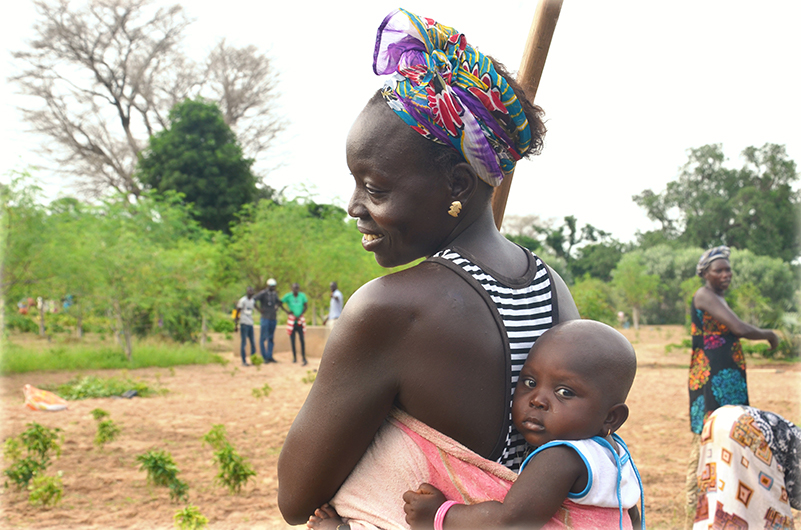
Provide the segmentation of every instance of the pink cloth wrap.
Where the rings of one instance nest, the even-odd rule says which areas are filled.
[[[416,490],[424,481],[441,490],[447,499],[469,504],[492,500],[502,501],[518,475],[499,463],[490,461],[398,409],[393,409],[363,456],[330,503],[353,529],[410,530],[405,520],[403,494],[409,490]],[[566,500],[563,506],[543,528],[547,529],[568,528],[618,528],[618,510],[607,509],[578,505]],[[631,522],[624,511],[624,528],[631,528]]]

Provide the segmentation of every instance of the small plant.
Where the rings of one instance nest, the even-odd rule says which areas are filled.
[[[45,470],[47,466],[31,456],[14,461],[10,467],[4,470],[4,475],[14,483],[19,490],[28,486],[29,482],[39,473]],[[8,486],[7,480],[4,485]]]
[[[252,391],[253,396],[256,398],[268,397],[272,391],[272,389],[269,384],[265,383],[264,387],[258,388],[253,388]]]
[[[188,485],[176,477],[179,471],[171,455],[165,451],[159,451],[153,450],[137,456],[136,460],[141,464],[139,469],[147,472],[147,477],[148,483],[158,486],[168,487],[170,490],[170,497],[172,501],[185,500],[187,497]]]
[[[121,431],[120,427],[112,420],[110,419],[98,422],[97,431],[94,441],[95,445],[102,448],[105,444],[113,441],[117,438]]]
[[[214,424],[209,432],[202,437],[202,441],[212,447],[213,449],[218,450],[222,448],[227,443],[227,434],[225,426],[222,424]]]
[[[103,420],[105,418],[109,416],[108,412],[104,410],[99,408],[96,408],[91,411],[92,417],[97,421]]]
[[[18,438],[14,437],[9,438],[4,441],[3,455],[4,459],[13,462],[18,460],[22,458],[21,444]]]
[[[60,457],[61,451],[61,446],[59,434],[61,430],[57,428],[51,429],[44,427],[36,422],[28,423],[28,429],[15,438],[8,438],[4,444],[4,457],[11,462],[11,466],[4,470],[3,474],[20,489],[27,486],[33,478],[44,471],[49,465],[51,452]],[[26,448],[26,456],[22,458],[22,447]],[[6,480],[5,485],[9,485]]]
[[[182,501],[186,502],[188,499],[188,484],[182,481],[176,477],[169,485],[170,497],[171,501],[176,502]]]
[[[197,507],[193,505],[189,505],[175,513],[174,518],[175,527],[184,530],[199,530],[207,528],[208,518],[202,515]]]
[[[218,465],[220,470],[215,478],[215,482],[228,488],[230,493],[239,493],[241,489],[251,477],[256,475],[256,473],[243,457],[227,442],[222,448],[214,453],[214,458]]]
[[[62,473],[60,470],[56,476],[48,476],[40,475],[33,478],[33,483],[27,488],[31,491],[29,495],[29,501],[32,505],[53,506],[60,502],[63,495],[63,484],[61,479]]]
[[[215,478],[215,482],[228,488],[231,493],[238,493],[251,477],[257,474],[243,457],[239,454],[228,441],[225,426],[221,424],[215,424],[207,434],[203,436],[203,442],[211,446],[214,450],[214,459],[220,469]]]
[[[316,370],[307,370],[307,376],[302,378],[302,382],[306,384],[310,384],[314,382],[316,378]]]
[[[255,356],[251,356],[251,364],[256,367],[259,368],[264,362],[262,358],[260,356],[254,355]]]
[[[49,463],[49,452],[55,452],[57,458],[61,453],[61,446],[58,433],[62,430],[58,428],[50,429],[45,427],[35,422],[27,424],[29,428],[20,435],[20,440],[27,450],[28,454],[38,457],[41,462],[46,465]]]

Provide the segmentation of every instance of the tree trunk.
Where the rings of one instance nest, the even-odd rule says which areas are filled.
[[[639,330],[639,308],[635,306],[635,307],[632,308],[632,313],[633,325],[635,330]]]
[[[82,316],[82,311],[80,307],[79,306],[77,310],[76,323],[76,334],[79,339],[83,337]]]
[[[115,345],[119,346],[122,345],[121,335],[123,327],[123,324],[120,312],[120,307],[119,303],[116,299],[114,302],[115,318],[116,324],[114,327],[114,331]]]
[[[38,301],[39,319],[39,334],[42,338],[46,336],[45,323],[45,316],[44,316],[46,304],[44,298],[40,297]]]
[[[207,340],[207,317],[205,309],[205,303],[202,312],[201,335],[200,340],[200,344],[201,348],[205,348]]]
[[[124,342],[124,351],[129,362],[132,357],[132,333],[128,326],[123,328]]]

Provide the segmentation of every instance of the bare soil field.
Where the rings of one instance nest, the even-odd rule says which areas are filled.
[[[278,364],[241,368],[233,342],[214,341],[225,349],[228,366],[214,365],[140,369],[123,374],[167,389],[165,396],[127,399],[93,399],[71,402],[67,411],[46,413],[23,408],[22,387],[67,382],[77,372],[35,373],[0,377],[1,439],[21,433],[31,421],[62,429],[64,437],[63,453],[51,466],[48,474],[63,471],[64,497],[58,506],[46,509],[29,506],[26,493],[9,485],[0,496],[0,528],[112,528],[139,529],[172,528],[174,513],[185,505],[171,503],[167,489],[147,485],[145,472],[139,470],[135,457],[151,449],[169,450],[181,471],[178,477],[189,484],[189,499],[209,520],[209,529],[291,529],[281,518],[276,502],[277,487],[276,464],[285,436],[312,384],[304,382],[320,362],[312,357],[307,367],[291,363],[291,352],[277,352]],[[645,514],[649,528],[681,528],[684,480],[690,440],[686,383],[690,352],[680,347],[666,352],[666,344],[678,344],[688,335],[679,325],[623,331],[638,351],[639,371],[628,401],[632,414],[619,433],[626,440],[643,478],[646,499]],[[778,413],[800,424],[799,391],[801,387],[801,365],[748,358],[748,377],[751,405]],[[225,488],[214,484],[215,468],[210,447],[204,445],[200,439],[215,424],[225,424],[231,444],[252,464],[257,474],[238,495],[230,495]],[[119,439],[99,449],[92,445],[97,425],[89,411],[100,407],[123,428]],[[252,391],[267,384],[273,389],[268,397],[256,398]],[[117,370],[84,372],[106,377],[122,375]]]

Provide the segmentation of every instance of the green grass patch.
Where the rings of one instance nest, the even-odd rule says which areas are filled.
[[[222,359],[219,355],[192,344],[146,343],[136,345],[133,350],[132,359],[129,361],[119,347],[101,344],[64,343],[42,348],[21,346],[10,341],[5,341],[0,356],[0,375],[38,371],[77,370],[88,369],[131,369],[149,367],[167,367],[183,365],[221,363]]]

